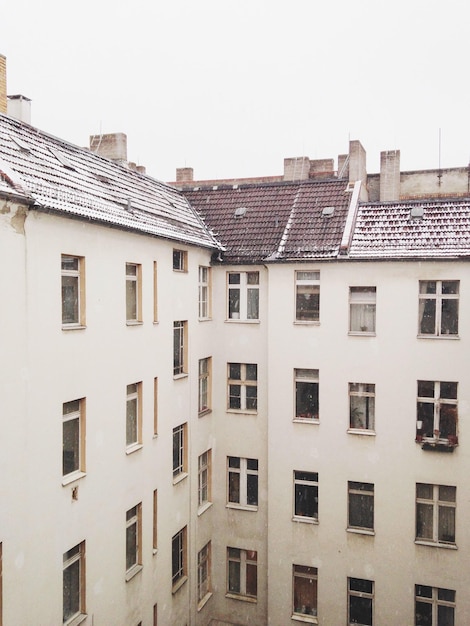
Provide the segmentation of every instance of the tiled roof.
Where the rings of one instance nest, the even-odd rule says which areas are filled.
[[[181,192],[140,172],[133,170],[42,132],[29,125],[0,114],[0,193],[28,197],[33,207],[95,221],[138,232],[211,248],[221,247]]]
[[[470,199],[423,202],[406,202],[379,204],[363,204],[359,206],[354,232],[349,252],[349,258],[391,259],[414,258],[450,258],[470,256]]]
[[[338,254],[351,194],[345,191],[347,184],[345,180],[330,180],[314,181],[305,181],[244,185],[186,188],[183,192],[227,250],[223,259],[235,263],[246,263],[263,261],[334,258]],[[328,217],[323,214],[323,210],[328,207],[335,207]]]

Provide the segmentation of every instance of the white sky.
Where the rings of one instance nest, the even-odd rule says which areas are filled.
[[[147,173],[161,180],[174,180],[176,167],[192,166],[197,179],[282,174],[284,157],[334,158],[348,151],[348,139],[359,139],[366,149],[368,172],[378,172],[380,150],[401,149],[401,170],[439,167],[439,128],[441,137],[440,163],[442,167],[466,166],[470,159],[470,94],[469,59],[470,3],[466,0],[213,0],[82,0],[78,3],[64,0],[7,0],[1,11],[0,52],[7,57],[8,94],[20,93],[32,99],[32,123],[39,128],[78,145],[88,145],[88,136],[95,133],[124,132],[128,135],[128,159],[147,166]]]

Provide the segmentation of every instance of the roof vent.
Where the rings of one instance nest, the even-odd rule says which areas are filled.
[[[235,210],[234,215],[235,218],[240,218],[244,216],[246,214],[247,208],[245,207],[239,207]]]
[[[133,215],[134,215],[134,210],[132,204],[132,199],[130,198],[127,199],[126,211]]]
[[[324,207],[322,211],[322,216],[325,217],[330,217],[334,214],[335,208],[334,206],[326,206],[328,207]]]
[[[413,219],[422,219],[424,215],[424,208],[421,206],[415,206],[417,207],[412,207],[410,211],[410,218]]]
[[[10,136],[10,139],[19,147],[22,152],[26,153],[30,153],[31,151],[27,143],[21,139],[16,137]]]
[[[59,151],[52,147],[48,147],[50,151],[61,164],[68,169],[73,170],[75,170],[75,168],[69,160]]]

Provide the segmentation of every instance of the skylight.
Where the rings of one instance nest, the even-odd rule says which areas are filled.
[[[416,207],[412,207],[410,211],[410,218],[413,219],[419,219],[423,218],[424,214],[424,209],[421,205]]]
[[[234,215],[235,218],[240,218],[244,216],[246,214],[247,208],[245,207],[239,207],[235,210]]]
[[[334,214],[335,208],[334,206],[326,206],[328,207],[324,207],[322,211],[322,216],[325,217],[330,217]]]

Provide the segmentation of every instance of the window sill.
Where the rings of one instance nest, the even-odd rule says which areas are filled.
[[[143,325],[143,321],[139,320],[126,320],[126,326],[139,326]]]
[[[212,596],[212,592],[208,592],[199,602],[197,606],[197,610],[198,612],[202,610],[202,609],[207,603]]]
[[[181,482],[187,478],[188,477],[188,473],[186,472],[181,472],[181,473],[174,477],[173,480],[173,485],[175,485]]]
[[[77,472],[72,473],[63,477],[62,482],[62,486],[66,486],[86,476],[86,472],[81,471],[77,471]]]
[[[247,596],[239,595],[231,593],[226,593],[224,597],[229,598],[236,600],[252,603],[257,603],[257,598],[255,598]]]
[[[211,508],[213,503],[211,502],[207,502],[205,503],[199,507],[197,513],[198,517],[200,516],[206,511],[210,508]]]
[[[258,412],[254,410],[240,409],[227,408],[227,413],[235,414],[242,415],[240,414],[252,415],[257,416]]]
[[[178,374],[174,374],[173,377],[174,380],[185,379],[183,378],[188,378],[188,373],[186,372],[185,372]]]
[[[312,326],[312,325],[316,326],[320,326],[320,321],[318,320],[296,320],[298,319],[294,320],[294,325],[298,325],[300,326],[305,325]]]
[[[205,322],[212,321],[212,317],[201,317],[197,319],[199,320],[197,321],[201,322]]]
[[[68,324],[66,325],[62,325],[62,330],[64,331],[79,330],[83,330],[87,328],[86,325],[78,324]]]
[[[131,445],[126,448],[126,455],[129,455],[143,448],[143,444],[141,443],[136,443]]]
[[[258,506],[252,505],[246,505],[234,503],[227,503],[225,508],[254,512],[258,511]]]
[[[375,437],[377,433],[373,430],[367,429],[357,429],[351,428],[347,430],[348,435],[349,434],[356,435],[362,435]]]
[[[318,518],[313,518],[305,516],[294,515],[291,520],[294,522],[304,523],[312,525],[317,525],[320,523],[319,522]]]
[[[316,615],[292,614],[291,619],[295,621],[318,624],[318,619]]]
[[[304,418],[296,417],[292,419],[293,423],[313,424],[319,425],[321,421],[317,418]]]
[[[375,331],[371,332],[363,331],[349,331],[348,334],[350,336],[363,336],[374,337],[376,336],[376,332]]]
[[[356,534],[370,536],[375,536],[375,531],[371,529],[361,528],[348,528],[346,529],[348,533]]]
[[[198,413],[198,417],[201,418],[208,414],[209,414],[213,411],[212,410],[211,408],[208,408],[203,410],[199,412]]]
[[[448,453],[453,453],[455,448],[458,446],[458,438],[451,442],[447,439],[420,438],[420,436],[417,436],[415,441],[420,445],[423,450],[428,451],[434,451]]]
[[[461,336],[457,335],[450,335],[452,334],[446,335],[442,335],[422,334],[418,334],[417,337],[419,339],[428,339],[449,340],[447,339],[455,340],[459,340]]]
[[[185,584],[188,579],[189,578],[185,575],[183,575],[172,587],[172,594],[174,594]]]
[[[450,544],[427,541],[420,539],[415,539],[415,545],[419,545],[429,547],[447,549],[453,550],[457,550],[458,548],[456,544]]]
[[[81,613],[77,615],[70,620],[64,623],[64,626],[77,626],[83,622],[85,621],[88,616],[87,614]]]
[[[260,320],[258,319],[240,319],[228,318],[224,321],[227,323],[234,323],[253,324],[260,324]]]
[[[142,571],[143,567],[141,564],[137,564],[133,566],[133,567],[126,571],[125,579],[127,583],[129,581],[133,578],[140,572]]]

